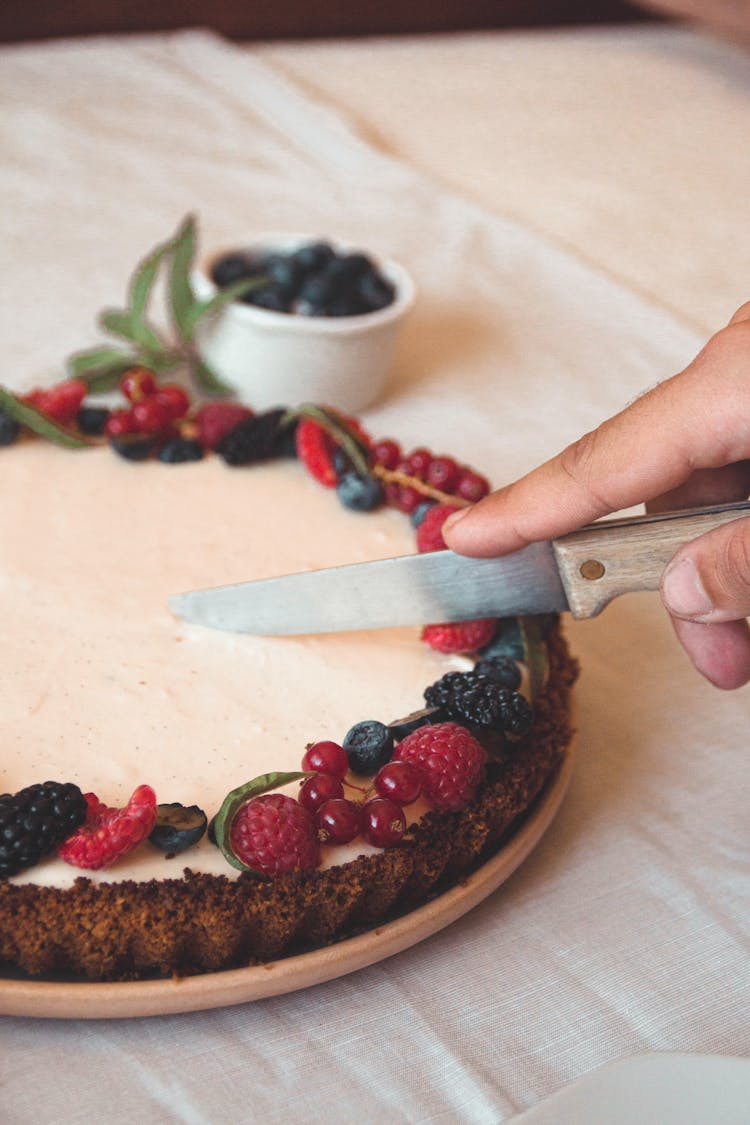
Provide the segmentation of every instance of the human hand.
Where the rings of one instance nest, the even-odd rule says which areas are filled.
[[[442,528],[446,544],[457,553],[479,556],[503,555],[538,540],[555,538],[603,516],[645,501],[647,511],[663,511],[748,498],[750,491],[750,301],[737,311],[727,326],[716,333],[685,370],[659,384],[628,407],[513,484],[493,492],[477,504],[452,515]],[[750,681],[750,632],[746,619],[750,614],[750,518],[742,518],[708,532],[679,550],[665,571],[660,594],[672,617],[677,635],[698,671],[718,687],[732,689]]]

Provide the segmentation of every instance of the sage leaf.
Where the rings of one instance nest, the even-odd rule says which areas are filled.
[[[67,368],[72,377],[87,379],[88,375],[103,374],[112,371],[122,371],[133,365],[135,361],[133,356],[122,349],[109,346],[102,346],[75,353],[67,359]]]
[[[214,833],[217,844],[227,860],[232,866],[242,871],[250,871],[256,874],[263,874],[249,867],[236,857],[231,849],[230,843],[231,825],[240,808],[252,798],[297,780],[312,776],[312,772],[297,771],[293,772],[274,772],[261,775],[231,791],[225,798],[214,820]]]
[[[90,443],[65,429],[30,404],[22,401],[4,388],[0,387],[0,409],[16,421],[41,437],[67,448],[84,448]]]
[[[99,319],[102,327],[111,333],[150,350],[157,352],[163,348],[163,343],[157,332],[148,324],[142,316],[138,316],[131,310],[108,309],[102,312]]]
[[[169,282],[169,303],[174,324],[181,338],[189,342],[192,338],[193,326],[190,319],[190,312],[196,301],[190,279],[190,272],[195,252],[195,220],[190,214],[184,221],[175,238],[171,254]]]
[[[134,317],[143,318],[158,271],[163,261],[173,250],[177,235],[158,245],[143,259],[136,269],[131,280],[129,289],[130,305]]]
[[[227,304],[248,293],[267,284],[267,278],[259,276],[251,279],[242,279],[223,288],[212,297],[205,300],[197,300],[188,311],[187,318],[191,338],[199,321],[214,314]]]
[[[192,369],[193,376],[196,382],[205,392],[215,395],[228,395],[232,393],[232,389],[220,380],[206,361],[197,357],[193,360]]]

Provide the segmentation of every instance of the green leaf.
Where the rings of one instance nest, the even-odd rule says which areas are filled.
[[[102,346],[75,353],[67,359],[67,368],[72,377],[87,379],[90,375],[125,369],[136,362],[132,354],[121,349],[110,346]]]
[[[317,422],[329,435],[348,457],[357,473],[361,476],[366,476],[370,472],[369,453],[367,446],[337,411],[314,404],[304,404],[293,412],[298,418],[309,418]]]
[[[210,299],[195,301],[188,313],[187,319],[191,338],[194,332],[195,327],[200,320],[213,314],[218,311],[227,304],[248,293],[267,284],[267,278],[259,276],[251,279],[240,280],[225,287],[218,292]]]
[[[524,654],[523,658],[528,668],[530,693],[533,701],[544,687],[548,672],[548,652],[544,628],[545,620],[535,616],[522,616],[517,619],[523,645]]]
[[[10,392],[0,386],[0,409],[16,421],[38,435],[59,445],[69,448],[84,448],[90,443],[64,429],[44,414],[29,404],[23,402]]]
[[[196,357],[193,361],[192,368],[192,373],[195,380],[202,390],[210,394],[217,395],[229,395],[233,393],[231,388],[220,380],[205,360]]]
[[[233,790],[226,796],[214,820],[214,831],[216,842],[229,863],[236,868],[243,871],[253,871],[257,874],[261,874],[245,864],[235,856],[231,849],[229,840],[232,822],[242,806],[254,797],[275,789],[294,781],[313,776],[311,772],[297,771],[295,772],[274,772],[261,775]]]
[[[190,314],[196,300],[190,280],[190,271],[195,253],[195,219],[189,215],[183,222],[175,238],[171,256],[169,284],[169,302],[174,325],[182,339],[189,342],[192,337],[193,325],[191,325]]]
[[[132,310],[109,309],[102,312],[99,318],[101,326],[112,334],[120,336],[138,345],[154,351],[159,351],[163,349],[164,345],[157,332]]]
[[[173,250],[177,236],[173,236],[165,242],[158,245],[141,261],[133,275],[129,287],[130,305],[133,315],[137,318],[143,318],[157,273],[162,262]]]

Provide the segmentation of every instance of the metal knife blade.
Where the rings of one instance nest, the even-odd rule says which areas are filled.
[[[505,557],[476,559],[444,551],[343,566],[179,594],[169,600],[174,613],[191,622],[217,629],[263,635],[285,635],[374,629],[400,625],[423,624],[570,610],[578,619],[596,615],[615,597],[629,591],[657,589],[664,569],[677,550],[692,539],[727,522],[750,514],[748,501],[597,522],[553,541],[534,543]]]

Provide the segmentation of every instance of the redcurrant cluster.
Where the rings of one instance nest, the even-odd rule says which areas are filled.
[[[363,800],[358,801],[345,796],[346,789],[357,788],[344,783],[349,767],[347,754],[339,744],[332,741],[322,741],[310,745],[302,760],[302,769],[314,773],[300,785],[299,801],[315,818],[319,841],[328,844],[347,844],[360,835],[369,844],[383,848],[397,844],[407,830],[404,808],[417,800],[422,790],[421,780],[413,766],[406,762],[390,761],[380,768]]]
[[[489,492],[489,481],[469,467],[445,455],[435,455],[428,448],[418,447],[407,454],[403,453],[398,443],[391,439],[382,439],[373,444],[371,453],[373,464],[409,480],[388,479],[385,488],[386,502],[409,515],[431,494],[430,490],[468,502],[477,502]]]
[[[115,409],[110,413],[103,431],[110,438],[119,438],[131,435],[154,435],[164,433],[186,416],[190,407],[190,399],[184,388],[177,384],[158,384],[154,374],[146,368],[134,367],[124,374],[120,382],[120,389],[130,405],[126,408]]]

